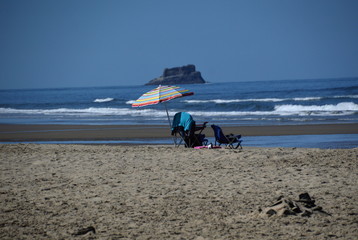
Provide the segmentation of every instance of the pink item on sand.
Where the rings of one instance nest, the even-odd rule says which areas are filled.
[[[193,148],[198,149],[208,148],[208,146],[197,146]],[[213,150],[215,148],[222,148],[219,146],[212,146]]]

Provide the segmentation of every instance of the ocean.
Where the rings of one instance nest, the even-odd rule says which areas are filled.
[[[172,118],[176,112],[183,111],[189,112],[197,122],[207,121],[211,124],[230,125],[273,125],[343,123],[358,123],[358,78],[344,79],[290,80],[278,81],[236,82],[197,84],[180,86],[193,91],[194,95],[171,100],[165,103]],[[97,87],[13,90],[0,90],[0,124],[75,124],[104,125],[116,124],[125,125],[163,125],[168,123],[164,104],[153,105],[139,108],[132,108],[131,104],[144,93],[156,87],[154,86],[115,86],[111,87]]]

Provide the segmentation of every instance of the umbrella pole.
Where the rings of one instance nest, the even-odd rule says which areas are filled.
[[[169,124],[170,128],[170,132],[172,130],[172,126],[169,115],[166,102],[164,102],[165,109],[166,111]],[[174,145],[177,146],[176,139],[173,135],[172,139],[173,137]]]
[[[171,130],[172,127],[169,115],[166,102],[164,102],[164,104],[167,116],[170,128]]]

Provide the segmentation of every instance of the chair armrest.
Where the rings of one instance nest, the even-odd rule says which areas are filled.
[[[200,131],[201,129],[201,131],[206,128],[206,124],[209,122],[203,122],[205,123],[201,124],[195,126],[195,130],[193,131],[197,132],[195,131]]]

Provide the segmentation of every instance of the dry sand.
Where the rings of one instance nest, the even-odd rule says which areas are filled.
[[[290,148],[245,148],[241,150],[217,149],[188,149],[169,146],[49,145],[25,144],[0,145],[1,183],[0,239],[7,239],[219,239],[358,239],[358,174],[357,163],[358,149],[329,150]],[[279,195],[294,199],[302,192],[308,192],[324,210],[332,215],[314,214],[310,217],[294,216],[280,216],[262,217],[257,209],[270,206]],[[93,227],[97,233],[90,232],[77,236],[72,235],[87,227]]]

